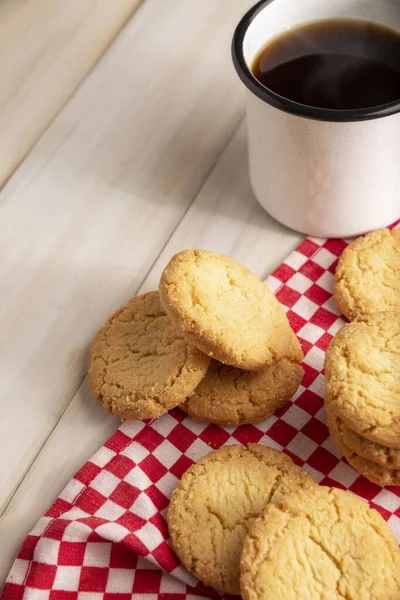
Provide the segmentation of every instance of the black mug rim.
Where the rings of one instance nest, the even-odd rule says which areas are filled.
[[[244,15],[237,26],[233,36],[231,52],[233,63],[239,77],[248,89],[260,99],[275,108],[294,115],[311,119],[332,122],[349,122],[369,120],[390,116],[400,112],[400,100],[380,106],[357,109],[327,109],[301,104],[279,95],[263,85],[257,80],[247,65],[243,51],[244,38],[251,23],[266,6],[278,0],[260,0],[251,8]]]

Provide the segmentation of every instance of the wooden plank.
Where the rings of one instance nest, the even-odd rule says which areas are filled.
[[[0,63],[0,188],[25,156],[113,40],[139,4],[141,0],[24,0],[0,0],[0,54],[3,58]]]
[[[304,236],[286,228],[270,217],[257,202],[251,189],[248,175],[246,130],[245,123],[242,122],[196,199],[160,255],[140,288],[141,293],[157,288],[160,276],[165,266],[174,254],[186,248],[201,248],[228,255],[251,270],[263,280],[275,269],[300,242]]]
[[[284,228],[270,218],[255,201],[248,183],[245,129],[242,124],[194,202],[176,230],[140,288],[140,292],[148,291],[157,287],[160,273],[173,253],[188,247],[205,248],[228,254],[264,278],[272,271],[299,242],[302,237]],[[108,418],[102,418],[102,409],[90,395],[85,380],[46,444],[0,520],[0,547],[5,539],[8,544],[6,566],[0,568],[0,580],[4,577],[13,557],[25,535],[44,512],[74,473],[103,442],[108,432],[120,424],[116,418],[111,424]],[[71,456],[71,436],[75,431],[73,455]],[[118,308],[118,301],[111,307]]]
[[[116,305],[134,294],[207,176],[243,115],[241,88],[230,65],[229,45],[234,25],[249,2],[242,0],[235,3],[204,0],[194,6],[184,0],[175,0],[173,12],[164,0],[146,0],[111,48],[50,127],[0,194],[0,250],[3,262],[0,277],[0,328],[1,400],[8,408],[0,423],[0,512],[4,508],[85,377],[88,345],[96,329]]]

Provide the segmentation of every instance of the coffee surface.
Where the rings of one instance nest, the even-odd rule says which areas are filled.
[[[319,108],[343,110],[376,107],[400,100],[400,34],[395,31],[379,25],[364,21],[352,20],[334,20],[313,23],[293,29],[274,39],[259,52],[252,65],[252,73],[263,85],[281,96],[301,104]]]

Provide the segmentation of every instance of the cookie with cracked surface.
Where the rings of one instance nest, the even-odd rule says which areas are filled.
[[[191,342],[204,352],[221,362],[245,370],[261,370],[284,357],[294,362],[300,362],[303,356],[300,344],[290,326],[283,309],[273,294],[261,280],[252,273],[228,257],[203,250],[187,250],[175,255],[162,273],[159,288],[161,302],[167,313],[180,328]]]
[[[244,600],[297,600],[301,599],[314,600],[328,599],[335,600],[398,600],[400,596],[400,551],[396,540],[388,525],[377,511],[369,508],[365,502],[349,492],[334,488],[319,486],[312,489],[304,489],[283,498],[279,504],[269,505],[251,527],[244,544],[241,560],[241,592]]]
[[[337,267],[335,277],[334,296],[342,312],[350,321],[375,312],[400,309],[400,229],[389,230],[385,229],[372,232],[364,237],[359,238],[347,247],[342,254]]]
[[[400,470],[383,466],[361,456],[356,453],[347,446],[344,440],[343,429],[343,423],[340,418],[327,411],[328,419],[328,426],[332,439],[339,450],[353,468],[373,483],[384,486],[388,485],[392,486],[396,486],[400,485]]]
[[[400,449],[395,449],[380,445],[359,435],[359,434],[351,429],[341,420],[341,429],[343,441],[349,449],[360,456],[389,469],[400,469]]]
[[[96,336],[92,346],[89,369],[89,384],[93,394],[108,412],[125,419],[144,419],[157,417],[185,401],[186,397],[195,389],[207,371],[210,358],[188,342],[177,328],[173,325],[161,306],[158,292],[151,292],[146,294],[133,298],[110,318]]]
[[[326,405],[352,429],[364,437],[381,445],[400,449],[400,310],[366,316],[363,321],[346,324],[333,339],[327,351],[325,361]]]
[[[172,496],[168,511],[168,526],[173,547],[179,559],[188,570],[205,584],[233,594],[239,594],[239,567],[241,548],[248,530],[253,520],[269,502],[275,502],[291,491],[296,491],[304,487],[317,486],[308,473],[296,466],[288,456],[273,449],[255,444],[249,444],[248,450],[238,445],[223,448],[204,457],[186,471]]]
[[[180,408],[189,414],[192,418],[217,424],[235,426],[254,423],[258,422],[268,417],[287,403],[297,390],[301,382],[304,372],[300,366],[284,358],[261,372],[244,371],[212,360],[207,374],[193,393]]]

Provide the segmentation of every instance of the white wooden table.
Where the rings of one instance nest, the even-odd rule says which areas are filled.
[[[88,349],[95,332],[110,313],[131,296],[156,287],[161,270],[173,253],[184,248],[205,248],[230,255],[264,278],[301,239],[298,235],[283,228],[267,216],[254,200],[248,181],[244,113],[244,91],[231,66],[230,42],[235,24],[253,0],[144,0],[136,12],[137,0],[0,0],[0,50],[10,58],[0,65],[0,248],[0,397],[2,410],[0,425],[0,587],[22,540],[74,473],[120,424],[118,420],[105,413],[88,392],[86,377]]]

